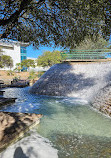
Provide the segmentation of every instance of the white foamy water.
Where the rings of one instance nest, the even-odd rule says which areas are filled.
[[[14,144],[9,147],[4,151],[0,154],[0,158],[58,158],[57,152],[58,152],[57,150],[52,147],[50,142],[49,140],[44,138],[39,135],[34,131],[29,132],[31,133],[30,136],[28,136],[26,137]]]
[[[76,64],[72,65],[66,64],[57,64],[51,67],[38,81],[34,84],[30,90],[30,92],[32,92],[38,94],[56,96],[67,96],[72,97],[81,98],[85,100],[90,101],[95,97],[100,90],[101,89],[105,87],[111,80],[111,62],[101,62],[99,63],[92,63]]]

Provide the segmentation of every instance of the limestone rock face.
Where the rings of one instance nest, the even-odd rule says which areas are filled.
[[[61,64],[57,64],[51,67],[35,84],[31,87],[30,92],[35,93],[41,95],[61,96],[65,96],[81,98],[87,100],[87,101],[91,101],[94,96],[96,96],[100,90],[101,89],[105,87],[111,80],[111,62],[95,62],[91,63],[83,62],[85,63],[67,64],[65,63]]]
[[[100,91],[94,98],[91,104],[92,104],[92,106],[101,112],[111,117],[111,83],[102,89]]]
[[[0,142],[3,138],[5,129],[9,127],[15,122],[14,118],[7,114],[5,114],[2,112],[0,112]]]
[[[21,135],[21,133],[24,133],[29,130],[31,126],[35,124],[39,124],[40,120],[40,118],[43,116],[40,114],[33,114],[35,113],[31,114],[25,113],[26,114],[22,113],[16,113],[4,112],[0,112],[0,151],[1,151],[7,146]]]

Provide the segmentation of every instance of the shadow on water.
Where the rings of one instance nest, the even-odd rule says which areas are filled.
[[[56,113],[56,109],[52,106],[50,106],[50,102],[54,100],[56,100],[52,97],[51,99],[51,97],[33,94],[31,94],[28,92],[30,87],[25,87],[27,88],[18,88],[20,89],[14,88],[9,88],[4,90],[6,90],[5,94],[5,98],[6,97],[8,98],[17,96],[17,99],[15,103],[13,104],[9,104],[5,106],[0,107],[0,111],[9,112],[16,112],[29,113],[44,114],[49,116],[49,117],[53,114],[51,113]],[[9,114],[12,115],[14,114]]]
[[[23,151],[21,147],[17,147],[14,153],[14,157],[12,158],[30,158],[26,156]]]
[[[78,74],[74,73],[74,69],[73,68],[73,73],[71,72],[72,68],[72,66],[68,64],[58,64],[54,67],[52,66],[38,81],[34,84],[30,91],[31,92],[36,92],[36,94],[46,95],[50,95],[54,96],[58,95],[66,96],[71,93],[75,91],[76,92],[85,89],[94,85],[95,85],[95,78],[88,77],[86,78],[83,72]]]

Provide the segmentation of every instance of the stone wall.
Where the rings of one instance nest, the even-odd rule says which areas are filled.
[[[107,86],[100,90],[100,92],[96,95],[91,103],[92,106],[101,112],[111,117],[111,86],[110,82]]]

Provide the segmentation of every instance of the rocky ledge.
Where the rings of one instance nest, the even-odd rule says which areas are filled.
[[[0,151],[4,150],[6,147],[15,141],[21,136],[23,136],[25,132],[26,132],[32,127],[36,124],[39,124],[40,120],[40,118],[43,116],[40,114],[32,114],[14,113],[4,112],[0,112]]]
[[[92,102],[91,101],[92,106],[101,112],[111,117],[111,84],[108,84],[107,86],[100,90],[100,91],[96,96]]]
[[[14,103],[17,98],[8,98],[0,97],[0,106],[6,105],[12,103]]]

